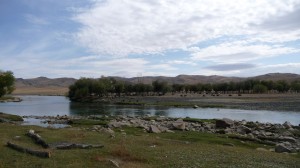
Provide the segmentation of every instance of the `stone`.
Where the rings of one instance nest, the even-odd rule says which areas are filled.
[[[256,130],[251,133],[254,135],[259,135],[260,133],[260,132]]]
[[[224,130],[225,134],[231,134],[235,131],[234,130],[230,128],[227,128]]]
[[[181,130],[185,130],[186,128],[185,122],[181,119],[180,119],[176,120],[176,121],[172,123],[172,126],[176,129]]]
[[[230,127],[234,125],[234,121],[230,119],[226,118],[222,118],[224,119],[217,119],[216,122],[216,128],[225,128]]]
[[[111,128],[120,128],[122,125],[120,122],[114,121],[112,121],[107,125]]]
[[[159,124],[158,129],[162,132],[167,132],[168,128],[160,125]]]
[[[292,137],[284,136],[286,137],[281,137],[280,140],[289,142],[294,143],[296,143],[296,139]]]
[[[115,133],[112,129],[108,128],[104,131],[106,132],[113,135]]]
[[[195,109],[200,107],[198,105],[194,105],[193,108],[195,108]]]
[[[158,129],[159,128],[154,125],[151,125],[149,128],[149,132],[152,133],[160,133],[162,132]]]
[[[281,134],[284,136],[293,136],[293,135],[290,131],[286,131]]]
[[[176,133],[174,131],[170,130],[166,130],[167,133]]]
[[[120,166],[118,162],[114,160],[110,159],[109,158],[109,162],[115,167],[119,168]]]
[[[242,135],[251,133],[251,129],[243,125],[239,125],[241,126],[238,126],[236,131],[238,132],[236,133],[242,134]]]
[[[284,144],[282,142],[281,144],[277,144],[275,148],[275,152],[280,153],[286,152],[290,153],[291,151],[291,149]]]
[[[292,128],[293,125],[289,122],[287,121],[282,125],[287,129]]]

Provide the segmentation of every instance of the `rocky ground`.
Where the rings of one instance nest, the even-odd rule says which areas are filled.
[[[288,122],[281,124],[277,124],[253,122],[249,122],[244,120],[240,121],[235,121],[227,118],[211,120],[205,120],[189,118],[169,118],[162,116],[157,117],[149,116],[140,117],[120,116],[96,116],[80,117],[58,116],[54,117],[48,116],[41,117],[37,116],[26,116],[43,120],[44,123],[53,124],[66,124],[67,128],[75,124],[82,122],[86,124],[89,123],[90,127],[86,129],[94,131],[102,131],[110,133],[113,138],[114,134],[113,129],[125,127],[134,127],[142,129],[146,132],[151,133],[156,133],[158,134],[166,132],[170,133],[175,133],[175,130],[188,131],[194,131],[218,134],[226,134],[229,138],[238,139],[242,142],[247,141],[253,141],[259,143],[275,146],[270,150],[280,153],[295,153],[300,152],[300,125],[296,126]],[[268,150],[266,149],[257,149],[260,150]]]

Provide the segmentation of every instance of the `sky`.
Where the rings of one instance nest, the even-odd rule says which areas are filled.
[[[103,76],[137,77],[146,76],[176,76],[181,74],[192,75],[213,75],[247,77],[271,73],[293,73],[300,74],[300,0],[175,0],[36,0],[0,0],[0,70],[7,71],[13,71],[16,78],[32,78],[43,76],[51,78],[68,77],[78,78],[83,77],[97,78]]]

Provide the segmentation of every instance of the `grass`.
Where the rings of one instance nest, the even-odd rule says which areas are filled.
[[[21,116],[9,114],[4,113],[0,112],[0,118],[5,119],[11,121],[23,121],[23,118]]]
[[[1,122],[0,127],[0,152],[0,168],[17,167],[67,167],[77,168],[82,167],[114,167],[110,160],[116,161],[121,167],[220,167],[296,167],[300,165],[300,155],[281,154],[254,150],[258,147],[269,148],[272,146],[266,146],[252,142],[242,142],[238,140],[228,138],[224,135],[218,135],[206,133],[181,131],[177,131],[173,133],[152,134],[146,133],[141,129],[137,128],[125,127],[121,129],[115,129],[115,138],[111,138],[108,133],[97,132],[91,131],[78,127],[59,129],[51,129],[34,126],[20,126]],[[40,158],[15,151],[5,146],[7,141],[12,141],[26,147],[36,148],[42,150],[42,148],[34,144],[31,139],[24,135],[29,129],[33,129],[49,143],[64,141],[79,143],[104,144],[104,148],[96,149],[82,149],[62,150],[46,149],[52,151],[52,157],[48,159]],[[234,144],[234,147],[230,146],[223,146],[227,143]],[[17,140],[15,136],[21,136]],[[83,125],[86,127],[90,125]]]
[[[12,96],[2,96],[4,97],[0,97],[0,100],[4,101],[7,100],[14,99],[14,97]]]

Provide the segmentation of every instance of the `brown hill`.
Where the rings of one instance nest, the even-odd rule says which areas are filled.
[[[300,75],[296,74],[288,73],[271,73],[267,74],[254,77],[249,78],[251,79],[262,80],[268,80],[275,81],[284,80],[288,82],[291,82],[296,80],[300,80]]]
[[[228,77],[220,76],[212,75],[214,76],[192,75],[179,75],[175,77],[155,76],[149,76],[128,78],[112,77],[119,81],[124,81],[132,83],[140,83],[151,84],[154,80],[165,81],[171,84],[188,84],[205,83],[209,83],[213,84],[213,83],[236,82],[243,81],[248,79],[261,80],[271,80],[273,81],[284,80],[288,82],[299,80],[300,82],[300,75],[296,74],[286,73],[272,73],[268,74],[247,78],[235,77]],[[46,95],[60,94],[60,95],[64,94],[68,91],[68,87],[74,83],[75,83],[77,79],[71,78],[59,78],[51,79],[44,77],[37,77],[39,78],[26,79],[18,78],[15,85],[16,87],[14,94],[48,94]]]
[[[44,77],[40,77],[36,78],[28,79],[17,78],[15,82],[15,85],[16,89],[13,93],[13,94],[22,95],[31,95],[29,94],[36,95],[65,95],[68,91],[68,87],[74,83],[75,83],[76,79],[72,78],[61,78],[51,79]]]
[[[28,79],[17,78],[15,84],[16,88],[23,87],[67,87],[71,85],[76,82],[76,79],[72,78],[59,78],[51,79],[44,77],[40,77],[36,78]]]

